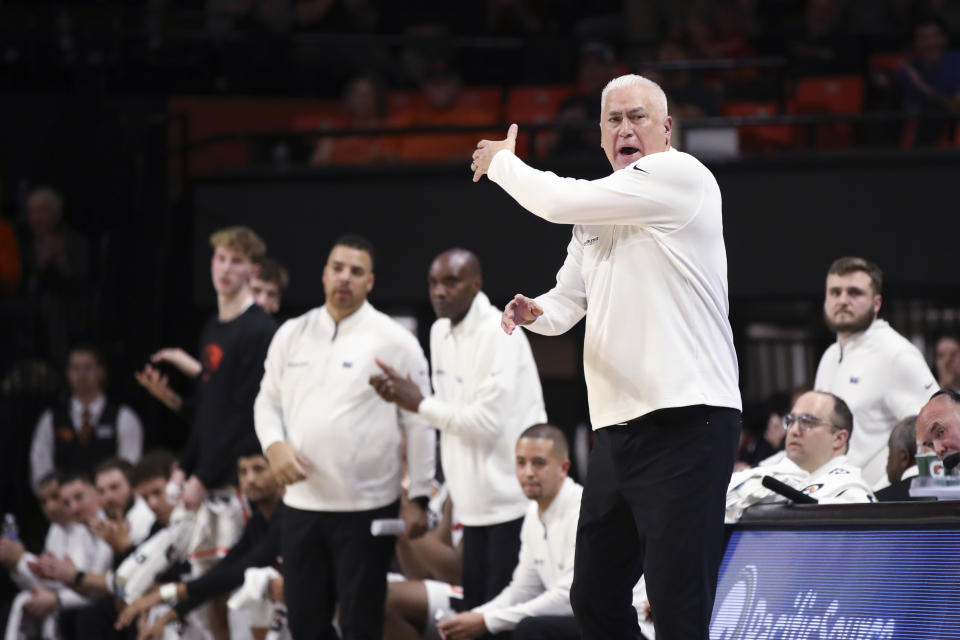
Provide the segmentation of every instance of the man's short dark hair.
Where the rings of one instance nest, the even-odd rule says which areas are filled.
[[[102,473],[114,470],[119,470],[126,478],[130,483],[133,468],[133,464],[124,458],[116,457],[112,457],[102,462],[95,467],[93,475],[94,479]]]
[[[831,423],[833,424],[832,431],[840,430],[844,430],[848,432],[848,444],[853,430],[853,415],[847,403],[841,398],[833,393],[822,391],[818,391],[814,392],[832,397],[834,402],[831,419]]]
[[[914,38],[920,29],[932,26],[937,27],[945,37],[948,37],[950,32],[945,22],[938,16],[934,13],[929,12],[925,12],[914,21],[912,32]]]
[[[256,456],[264,456],[259,440],[254,434],[247,434],[238,440],[233,447],[233,455],[235,460]]]
[[[269,257],[265,257],[259,264],[258,279],[276,285],[281,294],[286,290],[289,284],[289,277],[287,269],[281,264],[275,260]]]
[[[916,440],[916,429],[917,415],[913,415],[905,418],[898,422],[891,431],[890,442],[891,450],[903,450],[907,452],[911,460],[915,460],[917,443]]]
[[[131,473],[130,478],[131,485],[135,487],[140,484],[161,477],[166,481],[170,479],[172,467],[175,461],[173,454],[165,450],[154,450],[142,456],[140,460],[134,467]]]
[[[875,264],[863,258],[850,256],[839,258],[833,262],[828,270],[828,275],[844,275],[855,272],[865,272],[870,278],[874,295],[880,295],[882,291],[882,285],[883,277],[881,269]]]
[[[366,238],[357,234],[346,234],[341,236],[335,241],[331,250],[337,246],[341,246],[361,250],[369,254],[372,272],[375,262],[375,251],[372,243]]]
[[[88,353],[92,355],[99,366],[105,368],[106,364],[104,359],[103,354],[98,345],[90,341],[79,341],[74,343],[69,347],[67,355],[67,364],[71,356],[75,353]]]
[[[544,423],[540,423],[527,428],[520,436],[518,440],[523,438],[552,440],[553,444],[553,451],[557,458],[562,462],[569,458],[569,446],[565,435],[562,430],[552,424]]]
[[[37,489],[38,488],[51,482],[57,482],[58,484],[62,484],[62,475],[58,470],[53,470],[48,472],[41,476],[36,484]]]
[[[70,470],[64,471],[61,477],[61,488],[75,481],[79,481],[89,486],[94,487],[93,480],[87,471],[73,469],[75,470]]]

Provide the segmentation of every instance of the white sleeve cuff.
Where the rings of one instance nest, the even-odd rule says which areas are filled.
[[[450,408],[442,401],[432,396],[428,396],[423,399],[418,407],[417,414],[424,420],[437,429],[442,430],[449,421],[451,412]]]

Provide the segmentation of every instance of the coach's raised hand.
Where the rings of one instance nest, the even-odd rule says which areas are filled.
[[[506,149],[515,152],[516,141],[518,129],[517,124],[511,124],[508,130],[506,139],[498,141],[481,140],[473,154],[470,168],[474,172],[473,181],[477,182],[481,176],[487,173],[490,164],[495,154],[501,150]]]

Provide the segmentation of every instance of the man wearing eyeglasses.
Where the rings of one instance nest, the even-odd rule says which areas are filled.
[[[726,516],[727,523],[737,521],[747,507],[762,503],[782,502],[786,499],[762,486],[763,477],[769,475],[824,503],[852,503],[871,502],[875,500],[870,488],[863,479],[859,469],[848,462],[846,453],[853,428],[853,416],[844,400],[830,393],[811,391],[799,397],[788,415],[784,416],[783,423],[786,430],[786,457],[775,465],[744,470],[733,474],[727,493]]]

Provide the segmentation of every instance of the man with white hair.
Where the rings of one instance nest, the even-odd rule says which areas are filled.
[[[564,333],[586,315],[584,369],[595,439],[579,519],[571,603],[585,639],[637,638],[640,632],[630,595],[641,574],[645,575],[659,640],[706,638],[723,544],[724,494],[734,461],[741,420],[737,361],[728,317],[727,268],[722,229],[721,194],[713,174],[696,159],[669,146],[673,123],[661,87],[641,76],[624,75],[609,82],[601,97],[601,145],[614,172],[595,181],[567,179],[531,168],[514,155],[517,126],[511,126],[505,141],[480,141],[471,166],[475,182],[485,173],[529,211],[551,222],[575,225],[554,289],[534,299],[518,294],[504,309],[501,326],[510,334],[518,325],[546,335]]]

